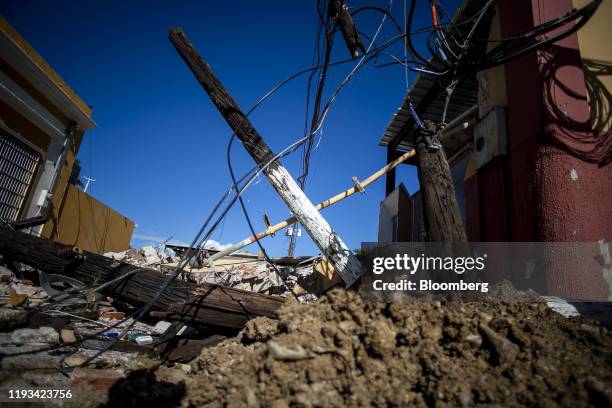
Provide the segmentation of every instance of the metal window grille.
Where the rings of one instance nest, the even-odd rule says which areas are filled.
[[[40,158],[40,153],[34,148],[4,128],[0,126],[0,218],[6,221],[13,221],[17,220],[25,200],[30,184],[34,177]]]

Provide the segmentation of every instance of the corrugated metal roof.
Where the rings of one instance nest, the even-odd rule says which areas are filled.
[[[409,121],[409,125],[413,123],[412,116],[410,115],[408,102],[412,101],[413,106],[418,106],[432,86],[440,86],[433,80],[418,74],[412,86],[406,95],[401,105],[391,119],[380,141],[380,146],[387,146],[406,125]],[[450,101],[447,113],[446,122],[449,122],[464,112],[477,103],[477,83],[475,78],[467,78],[459,83],[456,88]],[[443,90],[418,116],[422,119],[428,119],[438,123],[442,120],[442,116],[446,94]],[[412,147],[409,141],[404,139],[399,144],[397,148],[403,150],[407,150]]]
[[[393,115],[387,127],[380,140],[379,146],[388,146],[398,135],[402,138],[396,148],[402,150],[408,150],[412,148],[409,135],[414,123],[409,110],[409,100],[413,104],[422,120],[427,119],[437,123],[441,122],[445,101],[446,93],[437,77],[419,73],[404,98],[401,105]],[[448,123],[476,104],[477,100],[478,84],[474,72],[458,83],[451,97],[447,111],[446,122]],[[485,0],[466,0],[455,15],[454,20],[460,22],[474,16],[484,5]],[[478,31],[488,31],[489,21],[483,21]],[[470,25],[463,25],[465,31]],[[483,42],[483,46],[487,45]]]

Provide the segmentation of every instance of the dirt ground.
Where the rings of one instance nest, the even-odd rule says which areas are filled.
[[[252,320],[239,336],[207,349],[194,361],[189,372],[163,367],[153,372],[136,373],[117,384],[102,398],[106,407],[130,405],[202,407],[241,406],[252,407],[435,406],[526,406],[553,407],[612,406],[612,332],[594,322],[580,317],[566,318],[549,309],[544,303],[522,302],[459,302],[409,301],[398,303],[365,302],[358,294],[341,290],[333,290],[313,304],[289,303],[280,309],[278,320],[259,318]],[[99,405],[89,393],[86,404],[77,402],[80,408]]]

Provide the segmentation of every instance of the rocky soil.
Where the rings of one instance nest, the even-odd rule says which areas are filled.
[[[238,338],[205,350],[193,364],[191,374],[172,379],[158,371],[158,380],[166,382],[175,382],[185,394],[182,398],[182,406],[266,406],[275,407],[298,406],[492,406],[612,406],[612,333],[594,322],[576,318],[566,318],[552,311],[543,303],[475,302],[443,304],[431,301],[411,301],[389,304],[363,301],[357,294],[335,289],[313,304],[289,303],[279,311],[279,320],[260,318],[251,321]]]

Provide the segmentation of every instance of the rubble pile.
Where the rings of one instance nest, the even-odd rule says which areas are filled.
[[[179,258],[175,256],[174,252],[168,249],[164,246],[159,246],[158,248],[148,245],[147,246],[143,246],[138,249],[132,249],[132,248],[119,252],[109,252],[102,254],[105,256],[114,260],[127,263],[138,266],[161,270],[163,264],[170,264],[178,262]]]
[[[206,258],[218,251],[206,249],[202,251],[187,262],[184,269],[190,280],[198,284],[209,283],[259,293],[274,295],[289,296],[294,289],[301,293],[303,289],[300,283],[318,278],[314,276],[315,268],[321,257],[279,259],[273,260],[274,265],[255,255],[245,252],[240,252],[226,256],[210,264]],[[156,248],[152,246],[144,246],[138,249],[130,249],[120,252],[108,252],[103,255],[116,261],[153,269],[166,273],[171,272],[178,264],[180,260],[179,254],[184,254],[188,247],[172,245],[162,245]],[[317,298],[313,292],[300,297],[304,300]]]
[[[28,279],[18,279],[14,273],[4,266],[0,266],[0,383],[2,387],[28,387],[67,388],[80,384],[94,384],[97,389],[107,389],[119,378],[123,378],[135,370],[149,369],[162,363],[162,354],[167,353],[167,343],[161,341],[170,330],[170,336],[176,339],[173,352],[185,361],[196,356],[205,344],[201,343],[191,344],[186,352],[181,350],[179,341],[190,342],[189,338],[198,335],[198,330],[180,323],[173,325],[169,321],[148,319],[147,323],[126,317],[129,306],[98,294],[90,298],[72,297],[66,301],[55,303],[43,303],[50,298],[46,290],[36,284],[39,279],[41,285],[49,284],[46,274],[33,271],[27,271],[35,281]],[[141,256],[147,252],[129,250],[122,254],[123,258],[139,262],[150,262]],[[128,332],[123,339],[113,344],[124,330]],[[101,350],[108,350],[92,361],[88,361]],[[171,357],[165,363],[170,366],[177,365]],[[65,375],[59,369],[63,365],[69,375]],[[57,291],[49,286],[49,290]]]
[[[197,284],[211,283],[253,292],[287,296],[291,294],[289,289],[294,290],[301,281],[315,273],[316,262],[312,260],[303,265],[292,265],[275,262],[274,266],[264,260],[257,259],[245,261],[235,260],[237,258],[227,257],[212,265],[199,268],[186,268]]]
[[[10,306],[15,307],[35,306],[43,302],[49,296],[43,288],[34,285],[33,281],[29,279],[17,279],[13,272],[4,266],[0,266],[0,307]],[[10,322],[11,319],[5,320],[0,313],[0,325]]]
[[[426,406],[434,404],[461,406],[500,404],[507,406],[557,406],[612,405],[612,332],[580,317],[566,318],[548,308],[545,303],[494,302],[490,303],[458,302],[447,303],[419,301],[396,303],[364,302],[356,293],[335,289],[313,304],[290,303],[279,310],[279,319],[260,318],[250,321],[239,337],[203,351],[185,382],[187,386],[183,406],[321,406]]]

